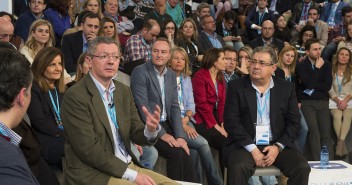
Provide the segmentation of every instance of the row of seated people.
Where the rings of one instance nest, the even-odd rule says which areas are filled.
[[[344,120],[348,120],[348,115],[347,103],[350,98],[348,94],[341,94],[341,85],[336,75],[336,87],[331,87],[331,83],[333,76],[330,76],[326,74],[332,74],[331,65],[329,68],[329,63],[324,62],[320,57],[320,47],[319,40],[313,39],[307,41],[306,46],[306,51],[307,55],[306,60],[298,64],[295,73],[294,66],[296,61],[298,61],[297,56],[297,52],[294,47],[290,46],[285,47],[280,53],[278,66],[282,68],[285,73],[280,73],[275,71],[275,75],[286,79],[293,82],[300,78],[300,82],[297,86],[298,99],[301,104],[304,117],[308,116],[307,120],[312,121],[315,125],[311,125],[307,122],[309,128],[319,125],[313,121],[322,121],[316,117],[312,117],[312,115],[317,115],[309,111],[315,111],[309,106],[315,106],[319,105],[319,101],[321,101],[321,107],[319,107],[319,112],[322,109],[329,111],[329,107],[325,107],[326,101],[326,97],[321,97],[320,86],[328,86],[329,93],[333,101],[335,101],[335,107],[332,112],[334,118],[334,128],[344,128],[341,130],[335,130],[338,137],[339,141],[336,147],[336,151],[337,155],[341,156],[346,154],[346,148],[343,142],[349,130],[345,126],[349,127],[350,123],[348,121],[341,124],[341,111],[347,112],[342,116],[346,116]],[[194,111],[191,110],[185,111],[182,121],[188,124],[186,126],[183,122],[184,132],[186,132],[190,141],[187,142],[191,149],[192,146],[191,141],[194,141],[190,138],[195,138],[199,133],[206,138],[211,146],[215,147],[219,147],[219,142],[215,139],[219,137],[224,140],[227,134],[222,125],[221,119],[224,104],[225,94],[224,90],[225,84],[222,88],[220,83],[224,84],[232,78],[236,78],[237,75],[233,72],[236,66],[235,62],[237,61],[237,54],[234,49],[229,49],[224,52],[220,50],[210,49],[205,56],[204,61],[208,61],[203,63],[202,62],[202,67],[208,70],[206,73],[203,69],[193,75],[192,85],[195,86],[193,92],[197,94],[195,101],[195,110],[198,114],[194,114],[195,123],[199,123],[206,122],[202,125],[195,124],[192,130],[192,124],[189,123],[189,119],[191,118]],[[39,74],[45,79],[50,78],[56,78],[56,80],[52,81],[50,93],[51,105],[55,111],[44,111],[51,115],[51,119],[56,123],[52,123],[50,127],[60,132],[62,132],[60,124],[61,122],[60,116],[55,109],[60,103],[60,87],[64,86],[63,78],[62,55],[59,50],[51,47],[48,47],[40,52],[37,58],[47,61],[46,63],[46,67],[41,67],[43,71],[36,71],[37,65],[44,62],[34,62],[32,68],[34,74]],[[148,92],[150,86],[149,81],[144,81],[149,78],[142,77],[136,78],[142,74],[142,71],[147,71],[143,67],[147,67],[150,62],[137,68],[133,73],[131,81],[133,94],[135,97],[136,104],[139,105],[139,99],[145,100],[147,97],[138,97],[141,96],[145,96],[145,89],[143,90],[143,83],[139,82],[140,79],[149,85],[144,85]],[[350,66],[345,64],[350,62],[350,51],[346,48],[341,48],[337,54],[338,58],[334,63],[336,66],[334,70],[341,70],[332,72],[340,76],[341,83],[343,80],[343,76],[347,74],[348,69]],[[32,102],[29,107],[28,114],[31,115],[31,109],[37,115],[41,114],[39,110],[44,108],[40,106],[39,102],[39,108],[34,105],[34,109],[32,108],[37,99],[42,99],[46,102],[44,107],[50,108],[49,96],[45,92],[45,90],[41,90],[36,87],[40,80],[35,80],[32,90]],[[188,61],[186,53],[182,48],[176,48],[171,55],[170,66],[176,72],[181,69],[188,68],[187,61]],[[320,133],[322,137],[329,137],[327,138],[323,138],[322,143],[329,145],[329,141],[332,143],[331,137],[326,130],[330,130],[329,123],[321,124],[326,127],[320,129],[310,130],[310,140],[314,139],[317,140],[319,133],[315,133],[316,135],[312,132],[317,131],[324,132],[326,133]],[[242,66],[251,66],[251,48],[243,47],[238,54],[238,58],[241,58],[241,65],[241,69],[246,69]],[[153,58],[152,62],[155,66],[158,58],[164,59],[164,62],[167,62],[163,53],[158,50],[159,52],[155,51],[160,44],[154,47],[152,56]],[[219,82],[216,80],[213,88],[209,85],[203,83],[211,83],[210,79],[207,79],[206,76],[217,76],[216,74],[224,75],[224,81],[219,80]],[[173,176],[174,179],[180,179],[192,181],[191,177],[182,177],[182,175],[176,173],[172,170],[168,171],[168,175]],[[179,87],[177,88],[179,93],[183,93],[181,84],[182,80],[182,75],[178,81]],[[182,113],[183,105],[181,101],[183,96],[178,94],[179,105]],[[60,160],[59,153],[51,148],[50,151],[55,151],[55,155],[52,155],[48,158],[56,156],[56,160]],[[150,102],[152,100],[161,100],[154,95],[149,102],[155,105],[156,104],[162,105],[162,102],[154,103]],[[213,127],[208,125],[211,120],[218,118]],[[173,124],[163,121],[161,123],[165,128]],[[197,102],[201,104],[212,104],[204,110],[206,106],[197,106]],[[108,59],[106,55],[105,57],[96,56],[90,56],[93,57],[99,57],[99,59],[104,60]],[[173,65],[172,61],[185,61],[179,65],[177,63]],[[310,86],[309,83],[313,83],[317,86],[312,86],[313,89],[305,89]],[[35,127],[43,127],[43,125],[36,125],[33,121],[33,128],[39,129]],[[178,145],[177,142],[172,144],[173,140],[168,140],[170,145]],[[213,64],[207,67],[209,58],[211,59]],[[168,158],[168,155],[159,151],[159,154]],[[175,128],[171,126],[171,131],[166,129],[166,131],[172,133]],[[186,146],[181,144],[179,145],[187,152]],[[83,68],[84,65],[81,60],[79,68]],[[323,74],[314,75],[314,71],[316,71]],[[311,142],[312,151],[313,149],[312,145],[316,145],[315,141]],[[44,138],[49,142],[54,138]],[[316,147],[319,149],[315,155],[319,155],[320,147]],[[315,60],[315,67],[310,64]],[[216,104],[215,115],[213,115],[214,107]],[[165,90],[168,88],[160,86],[160,88]],[[86,66],[84,71],[86,72],[89,67]],[[317,81],[310,82],[310,78]],[[43,85],[50,85],[46,81]],[[303,140],[305,140],[305,133],[303,133]],[[166,115],[175,115],[166,112]],[[59,91],[59,96],[57,93],[56,86]],[[329,120],[328,118],[324,118],[323,121]],[[346,71],[340,71],[345,67]],[[173,94],[165,92],[165,95]],[[207,138],[208,134],[210,134],[211,138]],[[313,73],[313,75],[308,77],[306,76]],[[310,95],[315,98],[310,99]],[[211,130],[206,130],[208,126]],[[51,56],[46,55],[50,52]],[[242,63],[244,60],[248,63]],[[214,91],[214,94],[208,93]],[[211,97],[215,98],[213,102]],[[60,147],[58,144],[54,147]],[[185,73],[189,74],[186,69]],[[216,137],[212,134],[219,135]],[[168,135],[164,136],[169,139]],[[167,46],[159,46],[163,48]],[[308,72],[305,70],[309,70],[313,70]],[[39,77],[35,75],[35,79]],[[321,78],[313,78],[317,76]],[[45,93],[47,97],[45,101]],[[60,137],[59,133],[56,137]],[[329,153],[333,156],[333,152]],[[207,180],[211,182],[211,178]],[[191,176],[191,173],[186,174]],[[84,57],[83,60],[87,58],[88,57]],[[139,84],[135,86],[132,84]],[[328,148],[331,149],[332,145]],[[265,65],[259,64],[265,67]],[[325,70],[319,70],[320,68]],[[192,91],[186,91],[191,93]],[[305,124],[302,121],[301,124]],[[54,137],[56,141],[58,139]],[[323,100],[318,100],[320,98]],[[55,99],[57,100],[55,104]],[[185,114],[187,112],[190,114]],[[215,68],[219,67],[219,69]],[[59,84],[55,85],[55,83]],[[158,145],[156,145],[157,149]],[[315,84],[320,83],[322,84]]]

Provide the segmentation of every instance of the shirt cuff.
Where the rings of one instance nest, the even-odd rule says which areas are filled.
[[[147,125],[146,127],[145,125],[144,134],[148,141],[152,141],[157,137],[158,133],[161,129],[160,125],[158,123],[158,125],[155,132],[151,132],[147,129]]]
[[[131,169],[127,168],[125,172],[122,177],[122,179],[129,180],[127,181],[135,182],[136,178],[138,174],[138,172]]]
[[[283,149],[285,148],[285,145],[281,144],[283,143],[277,142],[275,143],[278,145]]]
[[[243,147],[249,152],[251,152],[256,148],[258,147],[254,144],[250,144]]]
[[[254,29],[255,26],[258,26],[256,24],[252,24],[251,27],[251,29]]]

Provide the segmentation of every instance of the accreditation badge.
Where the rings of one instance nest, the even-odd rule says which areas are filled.
[[[256,128],[256,145],[269,145],[269,125],[257,125]]]

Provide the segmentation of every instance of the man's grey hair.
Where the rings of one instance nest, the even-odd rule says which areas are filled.
[[[272,64],[276,64],[277,62],[277,55],[274,49],[270,46],[261,46],[263,47],[258,47],[253,50],[253,55],[252,55],[253,57],[255,53],[259,53],[263,52],[264,53],[268,53],[270,55],[271,59],[270,63]]]
[[[88,55],[94,55],[94,54],[96,50],[98,45],[101,44],[114,44],[119,48],[119,52],[120,50],[119,45],[116,40],[112,39],[114,38],[106,37],[96,37],[96,38],[90,41],[89,41],[88,45],[88,49],[87,51]]]

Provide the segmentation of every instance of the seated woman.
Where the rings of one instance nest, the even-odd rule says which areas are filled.
[[[193,90],[194,100],[196,107],[196,112],[194,118],[196,123],[195,125],[196,131],[204,137],[208,141],[209,145],[219,151],[220,158],[222,158],[222,150],[227,134],[223,126],[223,118],[224,108],[226,93],[226,82],[224,79],[222,71],[224,71],[226,66],[226,62],[224,52],[220,49],[212,48],[207,50],[204,56],[202,63],[202,67],[199,71],[195,73],[192,79]]]
[[[164,20],[162,25],[161,27],[161,31],[159,35],[161,37],[167,38],[170,42],[173,49],[176,46],[174,42],[177,34],[177,27],[175,22],[171,19],[167,19],[165,20]]]
[[[286,44],[284,45],[289,45],[290,42],[292,38],[291,30],[287,27],[287,23],[284,16],[282,15],[276,15],[274,21],[275,28],[274,37],[284,42]]]
[[[193,19],[189,18],[186,18],[181,24],[179,28],[180,29],[177,35],[177,40],[176,45],[180,47],[184,48],[187,53],[190,60],[190,65],[192,69],[193,73],[194,73],[200,69],[200,63],[202,60],[204,51],[200,50],[199,51],[198,43],[198,39],[199,35],[198,34],[197,27]]]
[[[24,47],[21,48],[20,52],[25,55],[28,60],[33,64],[33,60],[37,54],[40,50],[46,47],[50,47],[55,45],[55,37],[53,29],[51,23],[46,20],[42,19],[40,19],[33,22],[30,28],[30,31],[29,36],[26,42]]]
[[[202,179],[202,170],[204,167],[207,178],[208,185],[222,185],[223,182],[219,174],[217,169],[212,155],[207,140],[197,133],[192,122],[194,121],[193,116],[195,112],[195,107],[193,95],[193,90],[190,75],[191,73],[189,69],[189,60],[186,52],[183,48],[177,47],[172,50],[171,55],[170,62],[169,60],[170,68],[176,72],[177,83],[178,87],[178,101],[180,106],[183,128],[188,137],[184,138],[190,148],[196,150],[198,155],[200,156],[201,163],[203,168],[196,168],[199,166],[195,164],[199,182],[201,183]],[[192,158],[196,159],[192,154],[194,154],[191,151]],[[196,164],[196,160],[193,160]]]
[[[299,37],[297,42],[292,45],[297,49],[298,57],[298,62],[303,62],[301,61],[305,60],[306,55],[305,46],[305,42],[309,39],[313,38],[317,38],[316,30],[314,26],[308,25],[307,25],[302,28],[300,34],[299,32]]]
[[[238,52],[238,58],[239,66],[236,66],[237,72],[238,72],[238,76],[242,76],[250,74],[249,73],[249,66],[251,57],[253,52],[252,48],[248,46],[245,46],[241,48],[240,49]]]
[[[108,17],[103,17],[100,22],[100,27],[98,35],[101,36],[110,37],[112,38],[119,43],[121,44],[119,45],[125,46],[125,45],[127,41],[130,36],[122,34],[119,34],[117,30],[116,25],[113,19],[112,19]]]
[[[333,124],[336,135],[338,140],[337,142],[335,154],[340,157],[345,156],[348,152],[345,141],[347,135],[350,129],[352,118],[352,102],[350,101],[352,97],[352,93],[351,92],[352,88],[351,73],[352,55],[350,49],[343,47],[338,50],[332,66],[332,70],[333,80],[332,86],[329,92],[330,97],[333,102],[330,101],[330,105],[329,105],[333,119]]]
[[[55,35],[56,47],[61,47],[61,41],[64,33],[69,27],[70,29],[71,22],[69,14],[68,15],[68,10],[70,6],[71,2],[71,0],[62,0],[58,1],[52,1],[48,4],[50,8],[44,11],[45,14],[50,22],[53,26]]]
[[[63,127],[60,114],[60,106],[63,94],[65,90],[64,77],[64,70],[63,55],[60,49],[52,47],[48,47],[41,50],[34,59],[32,66],[32,70],[34,79],[31,91],[31,102],[28,108],[27,112],[33,128],[40,142],[41,148],[41,154],[48,164],[56,166],[60,169],[62,169],[61,159],[64,155],[64,146]]]
[[[278,57],[278,60],[277,67],[283,70],[285,74],[285,78],[286,80],[296,84],[296,88],[298,87],[298,80],[295,74],[295,69],[297,61],[297,50],[292,46],[285,46],[281,51]],[[305,119],[300,108],[301,107],[300,100],[298,100],[299,104],[298,102],[299,111],[301,115],[301,129],[297,138],[297,143],[298,141],[299,148],[302,153],[304,152],[304,147],[306,139],[306,137],[308,133],[308,127]],[[296,89],[296,93],[301,93],[301,91],[297,89]],[[301,96],[296,96],[299,97]]]
[[[91,64],[88,62],[87,57],[87,52],[83,52],[80,56],[77,62],[76,75],[73,76],[74,80],[73,79],[70,83],[66,84],[67,88],[71,87],[72,86],[82,79],[89,71],[91,67]]]

